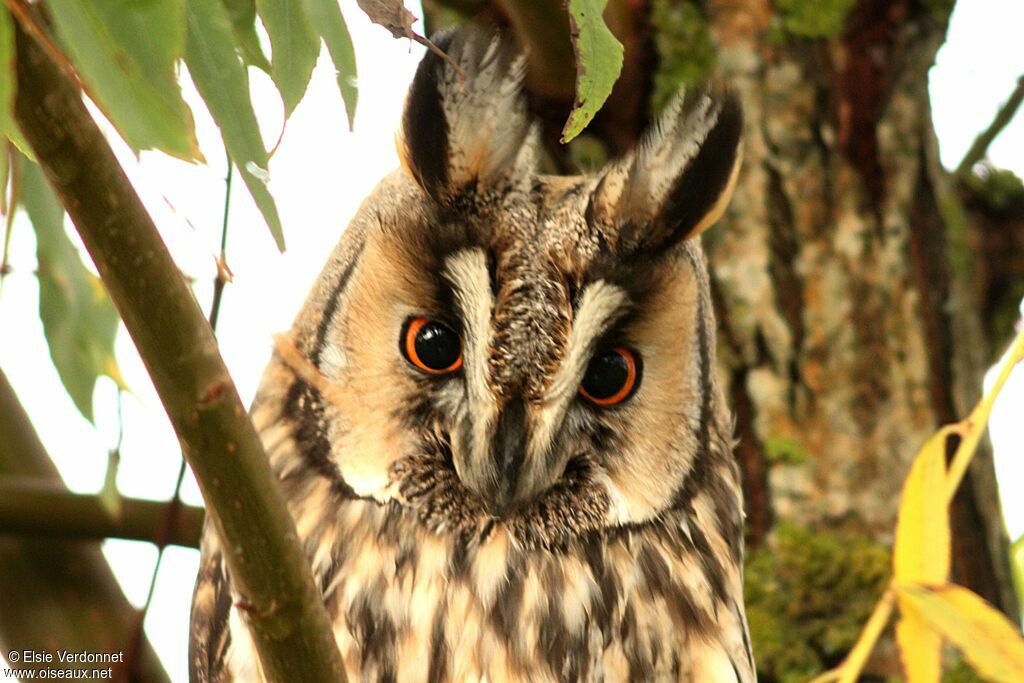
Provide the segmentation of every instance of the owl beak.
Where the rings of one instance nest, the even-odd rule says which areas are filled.
[[[493,514],[500,517],[515,506],[520,487],[520,477],[529,439],[528,417],[524,401],[517,397],[507,403],[500,411],[491,441],[490,454],[494,464],[497,476],[493,492],[488,497]]]

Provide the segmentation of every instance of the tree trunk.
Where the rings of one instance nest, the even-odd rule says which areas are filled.
[[[1006,271],[976,262],[988,252],[967,245],[994,241],[964,217],[952,180],[939,163],[926,79],[944,35],[953,0],[776,0],[611,0],[605,17],[626,47],[626,75],[589,131],[613,154],[643,129],[646,117],[680,87],[719,77],[740,95],[746,113],[745,159],[736,192],[725,218],[706,235],[718,315],[721,371],[737,418],[737,455],[743,467],[748,525],[748,611],[763,681],[813,673],[838,662],[848,650],[887,580],[889,557],[902,483],[916,452],[937,428],[966,414],[980,396],[981,379],[1000,339],[988,339],[994,328],[978,314],[993,292],[978,292]],[[1008,550],[990,453],[982,448],[951,507],[955,578],[1016,618],[1017,606],[1009,571]],[[553,85],[537,89],[535,72],[528,79],[551,140],[572,103],[552,104]],[[464,2],[457,7],[465,15],[483,10],[493,21],[520,29],[516,1]],[[426,3],[431,30],[452,20],[451,3]],[[897,661],[883,649],[873,666],[879,674],[896,673]],[[571,149],[549,149],[556,160],[574,157]]]
[[[940,166],[927,89],[927,73],[944,38],[949,9],[903,1],[859,0],[832,35],[800,36],[796,18],[779,15],[761,2],[711,1],[705,8],[711,33],[718,39],[720,69],[742,96],[748,117],[745,165],[731,210],[708,244],[722,327],[721,357],[737,413],[751,543],[755,548],[779,520],[808,529],[852,531],[888,546],[891,542],[902,481],[918,448],[940,424],[957,420],[976,402],[992,348],[984,334],[969,286],[972,266],[950,179]],[[1017,609],[1009,572],[1007,542],[989,450],[980,451],[951,508],[955,578],[1015,617]]]

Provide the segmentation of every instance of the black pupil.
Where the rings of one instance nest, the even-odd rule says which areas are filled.
[[[581,385],[588,395],[596,399],[606,399],[613,396],[622,389],[628,379],[629,369],[626,359],[618,352],[610,352],[594,357],[590,362]]]
[[[414,344],[416,353],[419,359],[425,366],[434,370],[443,370],[452,366],[459,358],[461,351],[460,341],[456,333],[443,324],[436,321],[428,321],[417,332]]]

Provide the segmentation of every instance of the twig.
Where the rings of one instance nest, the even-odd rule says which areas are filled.
[[[227,171],[225,179],[225,192],[221,233],[220,250],[217,262],[217,271],[215,276],[212,302],[208,320],[212,330],[216,333],[221,301],[225,285],[231,280],[231,272],[226,263],[226,249],[228,230],[228,224],[230,212],[230,201],[233,173],[233,164],[229,154],[227,160]]]
[[[203,493],[212,520],[223,543],[224,555],[237,596],[252,608],[245,615],[267,681],[337,682],[345,679],[343,665],[319,591],[315,585],[292,520],[261,443],[219,353],[214,335],[150,218],[76,90],[61,69],[16,24],[17,66],[16,120],[45,173],[71,217],[145,363]]]
[[[204,513],[202,508],[191,506],[180,506],[173,525],[165,535],[163,526],[168,504],[152,501],[122,497],[122,514],[113,515],[95,494],[74,494],[39,477],[0,477],[0,528],[3,532],[33,537],[101,540],[111,538],[156,542],[162,535],[166,537],[165,543],[187,547],[197,547]]]
[[[957,177],[961,179],[966,178],[976,164],[984,159],[991,144],[999,134],[1009,123],[1024,100],[1024,75],[1020,75],[1014,90],[1006,101],[1000,108],[988,128],[978,135],[954,172]]]

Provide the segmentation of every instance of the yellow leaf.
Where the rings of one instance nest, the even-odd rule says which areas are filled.
[[[895,588],[899,596],[901,608],[915,614],[958,647],[969,664],[982,676],[992,681],[1014,683],[1024,682],[1024,642],[1018,629],[1002,614],[971,591],[956,585],[933,586],[907,585],[897,584]]]
[[[941,636],[912,611],[904,608],[902,599],[900,599],[901,616],[896,625],[896,636],[900,651],[900,655],[908,683],[939,683],[941,674]]]
[[[896,532],[894,552],[894,580],[903,583],[945,584],[950,570],[950,537],[946,495],[945,449],[948,436],[956,430],[948,426],[941,429],[928,440],[916,457],[904,485]]]

